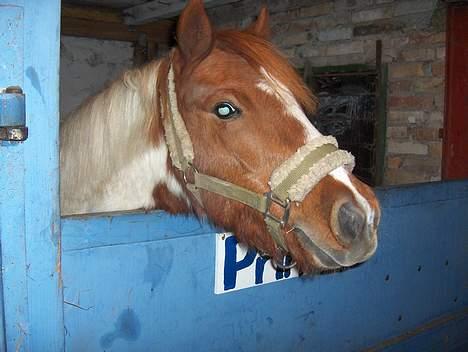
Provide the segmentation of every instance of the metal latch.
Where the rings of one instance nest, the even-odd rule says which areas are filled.
[[[25,97],[21,88],[17,86],[13,86],[3,89],[0,88],[0,141],[5,141],[18,142],[26,140],[28,136],[28,129],[25,124]]]

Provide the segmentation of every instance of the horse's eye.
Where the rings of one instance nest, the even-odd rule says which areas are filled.
[[[221,102],[216,105],[214,109],[214,112],[218,118],[226,120],[231,118],[238,117],[240,113],[240,110],[235,106],[231,103],[227,102]]]

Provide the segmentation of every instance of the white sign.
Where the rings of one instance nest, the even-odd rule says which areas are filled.
[[[277,270],[273,267],[270,260],[260,256],[255,250],[249,249],[244,245],[238,243],[235,237],[229,233],[220,233],[216,235],[216,253],[215,276],[215,294],[221,294],[255,286],[266,284],[299,276],[297,270],[293,268],[285,271]]]

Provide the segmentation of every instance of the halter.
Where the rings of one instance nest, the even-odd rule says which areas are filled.
[[[185,184],[188,189],[203,207],[200,190],[204,190],[241,203],[258,211],[262,214],[268,230],[276,245],[277,251],[274,257],[274,265],[284,270],[296,265],[288,263],[289,252],[283,233],[289,221],[291,202],[302,202],[306,196],[320,180],[336,168],[346,165],[351,171],[354,165],[354,158],[349,152],[338,149],[336,139],[330,136],[320,136],[301,147],[289,158],[273,171],[269,183],[270,191],[264,194],[257,193],[227,181],[201,173],[193,165],[194,156],[193,145],[185,124],[179,112],[175,84],[173,67],[170,65],[168,76],[168,83],[167,114],[161,114],[166,140],[173,165],[182,172]],[[272,213],[273,204],[282,209],[282,214],[279,218]]]

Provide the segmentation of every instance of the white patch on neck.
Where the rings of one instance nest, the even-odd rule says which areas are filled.
[[[265,79],[257,83],[257,87],[261,90],[278,98],[282,103],[286,113],[299,121],[304,128],[306,137],[305,143],[309,142],[316,137],[321,136],[321,134],[310,122],[290,90],[282,83],[277,80],[262,67],[260,70]]]
[[[166,162],[168,153],[167,146],[163,143],[157,147],[149,149],[133,160],[126,166],[117,172],[107,181],[103,187],[98,189],[91,197],[82,202],[77,201],[75,204],[69,204],[69,214],[105,212],[138,209],[150,209],[155,207],[155,201],[153,197],[153,189],[159,184],[165,185],[171,194],[185,201],[189,207],[191,203],[176,178],[168,171]]]
[[[168,172],[166,163],[168,152],[166,144],[162,143],[157,148],[153,148],[146,151],[113,176],[106,185],[99,197],[92,212],[108,211],[112,211],[143,208],[148,209],[152,208],[156,205],[153,196],[154,187],[159,184],[164,184],[171,194],[186,201],[187,205],[191,205],[180,184],[174,176]]]
[[[348,172],[342,167],[339,167],[328,174],[336,180],[342,183],[349,188],[352,192],[354,196],[356,201],[363,211],[365,212],[368,225],[373,224],[374,219],[374,215],[375,215],[373,210],[366,199],[360,194],[350,180]]]

